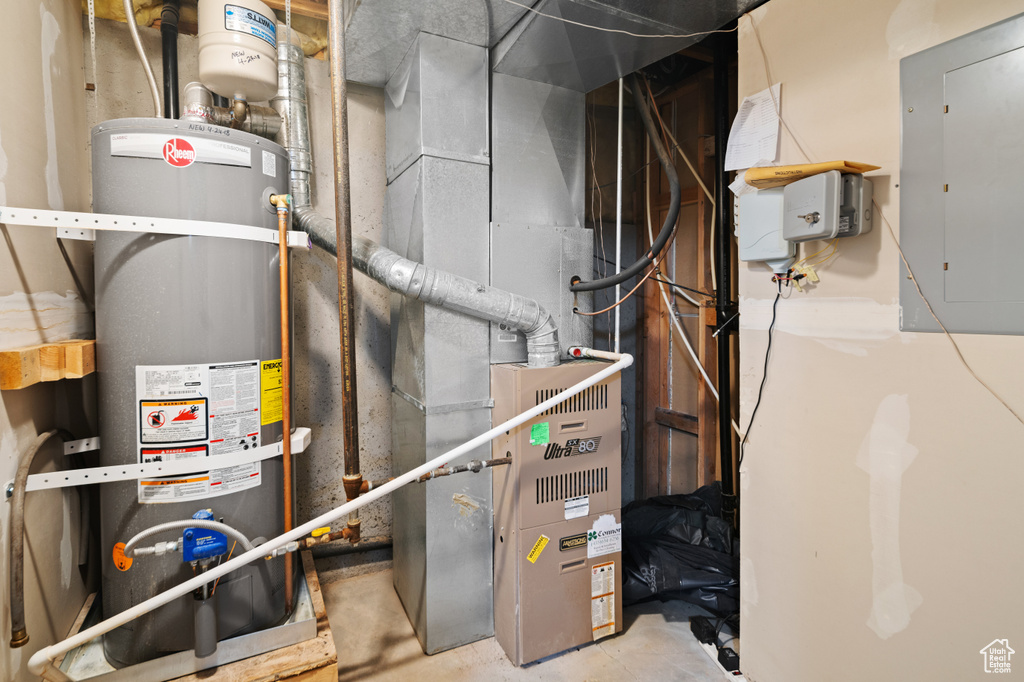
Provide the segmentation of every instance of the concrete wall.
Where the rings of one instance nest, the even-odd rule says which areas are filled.
[[[780,302],[767,386],[748,444],[742,471],[742,669],[754,681],[913,679],[977,679],[985,677],[980,650],[995,638],[1008,638],[1011,648],[1024,645],[1021,535],[1024,531],[1024,463],[1019,446],[1024,427],[966,372],[943,335],[899,332],[898,253],[883,223],[877,219],[873,233],[840,243],[838,257],[821,271],[821,283],[808,293],[795,292]],[[844,3],[813,0],[774,0],[739,21],[739,95],[746,96],[767,87],[763,58],[751,26],[757,25],[774,81],[782,83],[783,116],[813,160],[850,159],[881,165],[872,176],[876,201],[899,234],[899,59],[1023,11],[1021,0],[877,0]],[[774,288],[764,267],[746,264],[740,269],[742,424],[747,424],[761,377]],[[1024,338],[962,334],[957,337],[968,363],[1017,410],[1024,408]],[[781,163],[805,161],[790,135],[782,133]]]
[[[318,250],[306,254],[292,253],[294,348],[293,424],[313,428],[313,443],[310,449],[296,457],[297,521],[305,521],[345,501],[340,479],[343,465],[336,260]],[[383,288],[357,272],[355,276],[359,420],[362,449],[361,463],[364,477],[374,479],[390,476],[390,363],[388,294]],[[380,241],[385,187],[383,90],[350,83],[349,94],[352,206],[353,232]],[[152,115],[152,106],[143,70],[135,53],[126,24],[97,19],[97,90],[88,94],[89,125],[115,118]],[[313,186],[315,207],[325,215],[334,218],[332,137],[328,64],[322,60],[306,59],[315,176]],[[391,501],[382,499],[361,511],[363,536],[389,535],[391,531]],[[198,78],[198,37],[182,35],[178,39],[180,87]],[[160,36],[158,29],[140,28],[145,48],[153,63],[161,93]],[[87,25],[83,21],[86,69],[91,72]]]
[[[0,205],[48,209],[89,210],[80,12],[79,3],[68,0],[6,2],[0,57],[4,98],[0,110]],[[66,634],[87,593],[78,565],[86,548],[79,544],[80,497],[71,490],[30,493],[26,511],[26,610],[30,643],[21,649],[9,649],[9,504],[0,501],[0,584],[3,594],[0,616],[0,680],[29,680],[26,663],[33,652]],[[91,335],[92,246],[82,242],[67,242],[67,258],[62,254],[53,230],[0,225],[0,349]],[[20,458],[37,434],[58,426],[71,429],[84,436],[95,433],[95,382],[89,379],[44,384],[0,393],[0,486],[13,478]],[[39,454],[33,472],[62,465],[62,448],[54,442]],[[76,276],[84,286],[81,292],[75,284]]]

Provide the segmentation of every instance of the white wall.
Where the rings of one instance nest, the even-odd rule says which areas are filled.
[[[898,253],[878,214],[872,234],[840,242],[839,256],[821,272],[822,283],[808,293],[795,292],[780,302],[767,386],[742,467],[742,669],[754,681],[925,679],[984,678],[980,649],[998,636],[1024,652],[1024,565],[1023,426],[966,373],[943,335],[899,332]],[[868,1],[774,0],[739,21],[739,96],[763,90],[768,84],[751,20],[759,32],[774,81],[782,83],[783,116],[813,160],[850,159],[883,167],[872,175],[876,199],[898,235],[900,135],[899,64],[900,58],[1024,11],[1021,0],[874,0]],[[761,377],[774,287],[765,268],[746,264],[740,269],[742,424],[747,424]],[[1024,409],[1024,338],[960,334],[957,338],[971,366],[1018,410]],[[782,133],[781,163],[805,162],[788,132]]]
[[[2,100],[0,104],[0,205],[75,210],[89,210],[80,5],[75,0],[6,2],[0,50]],[[0,627],[0,680],[31,680],[25,669],[31,653],[65,635],[87,594],[79,573],[79,498],[76,492],[46,491],[29,495],[26,517],[26,613],[30,641],[24,648],[9,650],[9,503],[0,502],[0,589],[3,593]],[[92,298],[92,245],[80,242],[67,243],[70,262],[62,256],[53,230],[0,225],[0,348],[7,349],[53,340],[88,336],[92,331],[91,313],[72,276],[82,281],[86,300]],[[44,384],[0,393],[0,486],[13,479],[21,454],[39,433],[61,425],[83,433],[94,429],[95,382],[90,379]],[[62,450],[54,443],[38,456],[35,471],[61,464]]]

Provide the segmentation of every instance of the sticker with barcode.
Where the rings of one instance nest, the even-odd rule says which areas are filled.
[[[588,516],[589,514],[589,496],[585,495],[566,499],[564,503],[564,519],[568,520]]]

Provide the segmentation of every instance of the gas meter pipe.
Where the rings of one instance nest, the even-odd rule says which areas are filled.
[[[472,452],[507,431],[517,427],[572,397],[631,366],[634,358],[628,354],[621,354],[616,361],[584,380],[530,409],[459,446],[409,471],[357,498],[339,506],[265,543],[180,584],[78,633],[72,637],[39,650],[29,660],[28,668],[31,673],[53,682],[65,682],[66,678],[60,670],[53,667],[53,662],[56,658],[93,639],[127,623],[251,562],[262,559],[273,551],[298,540],[318,529],[348,515],[414,481],[433,470]]]
[[[343,482],[348,500],[354,500],[359,494],[362,479],[359,463],[359,448],[355,345],[351,217],[349,167],[349,152],[345,58],[344,0],[331,0],[329,4],[329,44],[334,152],[336,220],[335,220],[341,365],[345,473]],[[350,517],[349,526],[358,529],[358,515]]]

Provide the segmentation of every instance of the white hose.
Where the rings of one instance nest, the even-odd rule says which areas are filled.
[[[147,538],[160,533],[172,530],[183,530],[187,528],[200,528],[219,532],[231,537],[239,542],[245,550],[252,550],[253,546],[244,534],[230,526],[216,521],[197,519],[165,522],[144,530],[137,534],[128,541],[123,549],[125,556],[130,557],[134,556],[132,552],[137,544]]]
[[[387,483],[245,553],[78,633],[72,637],[39,650],[29,660],[28,669],[31,673],[53,682],[63,682],[68,678],[52,665],[54,659],[97,637],[113,630],[208,583],[309,534],[316,529],[329,524],[409,483],[416,481],[425,474],[472,451],[511,429],[524,423],[588,388],[632,365],[633,356],[622,353],[618,360],[585,380],[465,443],[407,472]]]
[[[132,39],[138,55],[143,64],[144,68],[150,87],[153,99],[155,113],[154,116],[158,118],[162,116],[162,107],[160,94],[153,71],[142,44],[138,30],[137,22],[134,9],[133,0],[123,0],[123,4],[126,15],[126,19]]]

